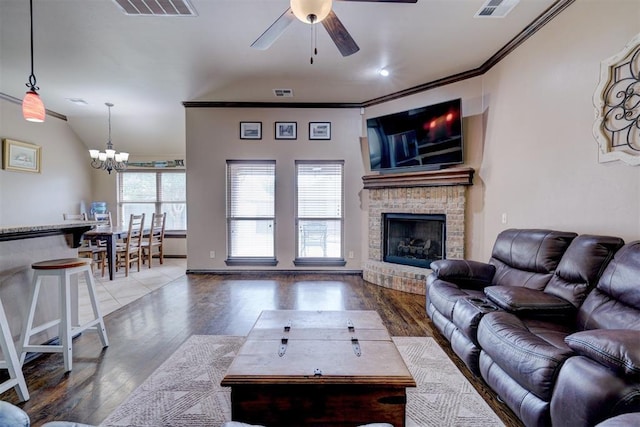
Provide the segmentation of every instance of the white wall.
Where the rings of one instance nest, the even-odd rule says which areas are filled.
[[[0,170],[0,226],[10,226],[58,223],[62,221],[62,213],[79,213],[81,203],[89,204],[91,199],[91,181],[89,161],[86,148],[71,129],[66,121],[48,116],[44,123],[33,123],[25,121],[22,117],[21,105],[0,99],[0,137],[37,144],[42,147],[41,173],[34,173]]]
[[[266,159],[276,160],[276,256],[279,262],[276,269],[304,269],[294,266],[296,233],[294,205],[295,195],[295,160],[345,160],[345,254],[354,251],[354,259],[347,259],[346,269],[360,269],[361,259],[361,224],[363,212],[360,198],[364,171],[360,150],[361,118],[359,109],[305,109],[271,108],[260,109],[248,108],[186,108],[186,148],[188,215],[188,270],[222,270],[227,268],[224,262],[226,254],[226,159],[249,159],[253,160]],[[331,140],[308,141],[308,125],[309,121],[327,121],[332,123]],[[296,121],[298,128],[298,140],[274,140],[274,125],[275,121]],[[262,140],[239,140],[239,121],[262,121]],[[216,251],[216,259],[209,258],[210,251]]]

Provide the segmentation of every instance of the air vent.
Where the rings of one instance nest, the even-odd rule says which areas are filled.
[[[478,11],[474,16],[476,18],[502,18],[506,17],[509,12],[518,4],[520,0],[487,0],[481,7]]]
[[[113,0],[121,9],[126,15],[149,16],[197,16],[197,13],[192,5],[186,0]]]
[[[273,89],[274,95],[277,97],[293,97],[293,90],[291,89]]]

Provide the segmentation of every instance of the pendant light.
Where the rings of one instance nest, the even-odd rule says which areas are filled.
[[[30,38],[31,66],[31,73],[28,81],[25,85],[30,89],[26,93],[22,103],[23,116],[27,121],[36,122],[44,122],[45,118],[45,107],[37,92],[39,88],[36,84],[36,78],[34,73],[33,34],[33,0],[30,0],[30,25],[31,29]]]

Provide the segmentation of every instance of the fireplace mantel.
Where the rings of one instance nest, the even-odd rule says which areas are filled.
[[[435,186],[472,185],[472,181],[474,173],[474,169],[467,167],[456,167],[438,170],[396,173],[386,174],[376,174],[366,175],[362,177],[365,189],[380,188],[426,187]]]

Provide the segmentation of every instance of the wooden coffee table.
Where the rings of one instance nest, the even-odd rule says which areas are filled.
[[[281,310],[262,312],[221,382],[222,386],[231,386],[232,420],[270,426],[354,426],[375,422],[386,422],[398,427],[405,426],[406,388],[417,386],[376,311],[292,311]]]

